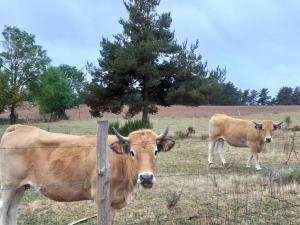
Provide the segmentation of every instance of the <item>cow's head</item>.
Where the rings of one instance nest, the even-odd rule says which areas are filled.
[[[117,130],[113,128],[114,133],[118,137],[119,141],[115,142],[110,145],[110,148],[114,151],[119,154],[124,154],[128,155],[131,159],[134,165],[136,165],[137,171],[137,183],[139,183],[145,188],[151,188],[156,180],[154,174],[155,162],[157,157],[160,152],[170,151],[174,146],[176,142],[167,138],[168,130],[168,127],[162,134],[158,135],[150,129],[146,129],[135,131],[130,133],[128,137],[125,137],[119,134]]]
[[[255,129],[256,129],[261,132],[260,133],[265,142],[272,142],[272,132],[276,130],[281,129],[281,126],[282,122],[280,123],[273,123],[272,121],[268,120],[264,120],[261,122],[257,122],[253,121]]]

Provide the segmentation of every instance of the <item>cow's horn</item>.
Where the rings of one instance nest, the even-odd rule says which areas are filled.
[[[120,141],[127,141],[130,139],[127,137],[125,137],[120,134],[113,126],[112,129],[113,130],[115,134],[118,138]]]
[[[279,126],[284,122],[279,122],[281,123],[273,123],[278,126]]]
[[[256,125],[262,125],[262,123],[257,123],[259,122],[251,121]]]
[[[157,135],[157,139],[162,139],[166,137],[168,133],[169,129],[169,127],[167,127],[164,131],[164,132],[159,135]]]

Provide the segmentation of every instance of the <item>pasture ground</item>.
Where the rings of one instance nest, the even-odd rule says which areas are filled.
[[[225,158],[230,164],[226,169],[220,165],[217,155],[213,154],[215,163],[212,169],[207,167],[207,140],[202,140],[207,133],[208,117],[181,116],[186,114],[178,111],[169,116],[155,116],[151,119],[157,132],[163,130],[165,126],[170,125],[171,136],[178,130],[184,130],[191,125],[197,131],[193,137],[182,140],[178,140],[175,149],[168,153],[163,153],[158,156],[156,173],[158,181],[151,191],[140,189],[133,203],[116,213],[115,224],[165,224],[169,225],[200,224],[300,224],[300,186],[296,183],[282,184],[274,181],[273,176],[281,170],[288,170],[300,164],[293,154],[287,165],[282,164],[288,159],[288,154],[284,150],[284,144],[288,139],[290,132],[286,131],[280,131],[276,132],[273,143],[268,145],[265,151],[260,154],[260,160],[263,170],[256,173],[254,166],[250,168],[244,167],[250,150],[225,146]],[[37,191],[30,189],[22,200],[22,204],[19,210],[19,224],[39,224],[56,225],[67,224],[78,219],[95,214],[96,208],[93,202],[88,201],[69,203],[60,203],[52,201],[40,195]],[[96,133],[96,119],[87,119],[78,121],[72,120],[53,123],[38,123],[33,125],[55,132],[77,134]],[[278,122],[283,120],[286,116],[290,116],[293,121],[292,125],[300,125],[300,109],[295,106],[296,110],[286,111],[274,108],[266,110],[266,113],[244,113],[241,109],[238,113],[235,107],[231,114],[239,114],[241,118],[262,119],[271,119]],[[300,143],[300,133],[296,137],[295,151],[299,151]],[[116,120],[116,116],[107,115],[104,119],[111,121]],[[82,223],[86,225],[95,224],[95,219]],[[0,130],[0,136],[7,126],[1,125]],[[170,204],[174,206],[166,207]]]

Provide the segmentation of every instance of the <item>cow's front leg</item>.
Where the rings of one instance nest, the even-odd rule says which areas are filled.
[[[253,155],[254,157],[256,170],[258,171],[261,170],[261,167],[259,163],[258,153],[256,151]]]
[[[9,225],[17,225],[17,210],[20,203],[22,197],[25,191],[25,187],[21,187],[16,191],[14,196],[13,197],[8,210],[8,215]]]
[[[2,188],[1,186],[0,202],[0,225],[5,225],[8,215],[9,207],[14,196],[16,190],[8,188]]]
[[[251,162],[253,158],[253,154],[251,154],[247,161],[246,167],[249,168],[251,167]]]

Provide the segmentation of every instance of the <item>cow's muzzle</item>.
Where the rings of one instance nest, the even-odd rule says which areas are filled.
[[[145,188],[152,188],[152,187],[156,180],[154,174],[151,172],[141,172],[143,173],[139,173],[138,178],[138,183],[139,183]]]
[[[265,142],[270,142],[268,143],[272,142],[272,137],[266,137],[265,140]]]

